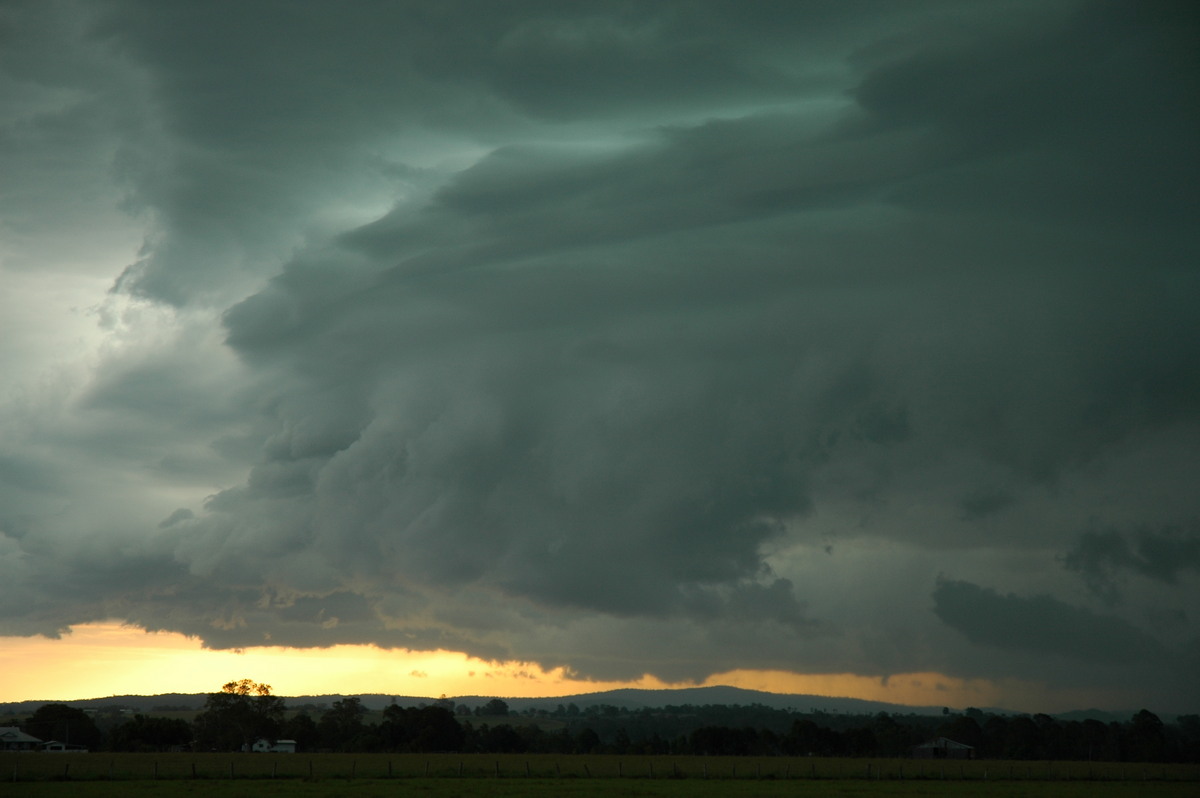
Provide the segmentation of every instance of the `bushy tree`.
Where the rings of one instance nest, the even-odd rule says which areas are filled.
[[[501,699],[494,698],[480,707],[477,711],[477,716],[501,716],[506,717],[509,713],[509,708],[507,703]]]
[[[259,739],[275,740],[279,738],[283,723],[285,708],[283,699],[272,695],[270,685],[257,683],[247,679],[224,684],[220,692],[208,694],[203,712],[195,719],[196,742],[198,750],[236,750],[251,746]]]
[[[317,724],[307,712],[300,712],[284,722],[281,728],[280,739],[287,739],[295,741],[297,751],[311,752],[316,750],[319,746],[319,736]]]
[[[189,745],[192,740],[192,730],[189,724],[181,719],[173,719],[136,714],[133,718],[122,723],[110,731],[108,748],[114,751],[145,752],[160,752]]]
[[[443,706],[430,706],[418,708],[407,708],[393,705],[384,710],[384,721],[378,729],[387,750],[402,752],[417,752],[421,753],[457,751],[462,750],[466,733],[451,711]]]
[[[84,710],[57,703],[40,706],[23,726],[25,732],[44,741],[55,741],[70,745],[96,749],[100,745],[102,734],[90,716]]]
[[[1163,722],[1152,712],[1142,709],[1132,717],[1128,732],[1130,757],[1133,761],[1154,762],[1162,761],[1165,757],[1166,739]]]

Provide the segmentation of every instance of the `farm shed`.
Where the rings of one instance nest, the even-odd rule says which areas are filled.
[[[938,738],[916,746],[911,749],[913,758],[936,759],[974,759],[974,747],[942,737]]]
[[[42,744],[42,740],[22,732],[18,727],[0,727],[0,751],[28,751],[37,750]]]

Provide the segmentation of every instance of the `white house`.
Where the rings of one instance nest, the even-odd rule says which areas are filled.
[[[0,751],[30,751],[37,750],[42,744],[42,740],[22,732],[18,727],[0,727]]]

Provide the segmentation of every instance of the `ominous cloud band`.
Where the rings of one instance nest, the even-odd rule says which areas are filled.
[[[111,617],[199,636],[211,647],[360,643],[527,659],[593,676],[693,678],[738,667],[872,674],[924,671],[1116,690],[1144,676],[1144,699],[1196,701],[1195,537],[1200,416],[1197,212],[1197,13],[1186,4],[1036,3],[787,4],[259,3],[5,4],[0,31],[3,153],[17,189],[0,201],[6,272],[35,276],[91,273],[113,287],[89,316],[98,333],[82,360],[40,345],[34,320],[17,329],[30,346],[0,350],[22,381],[0,401],[0,633],[55,634],[74,623]],[[54,224],[27,222],[62,207],[59,225],[97,236],[118,211],[142,242],[116,269],[56,241]]]

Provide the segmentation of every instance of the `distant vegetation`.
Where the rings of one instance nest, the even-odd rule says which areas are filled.
[[[973,747],[976,758],[1018,760],[1200,763],[1200,715],[1184,715],[1167,724],[1145,709],[1123,722],[1056,719],[1047,715],[1008,715],[972,709],[935,716],[881,712],[865,715],[800,712],[761,705],[671,705],[639,709],[601,704],[580,708],[572,703],[515,712],[500,698],[472,708],[445,697],[421,706],[390,705],[381,711],[368,710],[358,697],[341,698],[331,703],[290,707],[266,685],[243,679],[209,695],[201,712],[164,707],[147,713],[129,713],[113,707],[92,712],[63,704],[45,704],[28,717],[0,718],[0,726],[17,726],[34,737],[87,747],[93,751],[164,752],[176,751],[223,752],[245,750],[258,741],[295,740],[298,752],[363,753],[467,753],[872,757],[906,757],[915,745],[942,736]]]

